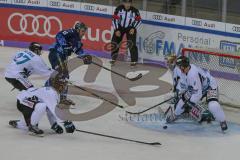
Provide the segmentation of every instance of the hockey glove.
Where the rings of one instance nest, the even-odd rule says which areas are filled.
[[[182,99],[184,103],[188,103],[186,102],[190,101],[192,95],[190,91],[186,91],[183,95],[182,93]]]
[[[63,128],[55,122],[52,126],[51,129],[53,130],[58,134],[62,134],[63,132]]]
[[[92,63],[92,56],[90,55],[85,55],[81,57],[79,57],[83,60],[84,64],[88,64],[87,65]]]
[[[73,123],[69,121],[65,121],[64,124],[65,129],[67,133],[73,133],[76,129]]]

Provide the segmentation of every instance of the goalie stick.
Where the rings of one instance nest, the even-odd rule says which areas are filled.
[[[106,99],[103,97],[99,96],[99,95],[92,92],[82,87],[76,85],[71,82],[68,81],[68,83],[75,87],[80,89],[96,97],[105,101],[118,107],[123,109],[124,107],[123,106],[118,104]]]
[[[120,140],[125,141],[137,143],[142,144],[155,146],[162,145],[161,143],[157,142],[147,142],[135,140],[124,138],[114,136],[102,134],[98,133],[92,132],[81,130],[76,129],[76,131],[88,134],[99,136],[109,138]]]
[[[104,69],[113,73],[125,79],[132,81],[136,81],[142,78],[143,74],[142,76],[142,73],[138,74],[136,77],[132,78],[128,78],[128,77],[117,72],[112,70],[97,63],[93,61],[92,60],[92,64],[93,64]]]
[[[164,101],[149,108],[139,112],[132,112],[126,111],[126,113],[131,114],[141,114],[146,112],[152,109],[157,107],[158,106],[170,101],[171,100],[175,97],[172,97]]]

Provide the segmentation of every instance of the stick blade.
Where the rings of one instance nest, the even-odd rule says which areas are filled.
[[[136,77],[132,78],[126,78],[129,79],[131,81],[136,81],[142,78],[143,76],[141,72],[140,75],[139,73]]]
[[[152,142],[154,143],[149,143],[149,145],[155,145],[153,146],[163,145],[161,143],[157,142]]]
[[[142,113],[138,112],[132,112],[126,111],[127,115],[128,114],[138,115]]]

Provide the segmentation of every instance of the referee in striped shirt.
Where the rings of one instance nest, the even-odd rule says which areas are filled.
[[[136,45],[137,29],[140,26],[141,22],[141,17],[138,9],[134,8],[132,5],[132,0],[123,0],[123,3],[115,9],[112,22],[113,24],[114,29],[114,33],[112,39],[112,48],[111,53],[112,61],[109,62],[113,65],[114,65],[117,59],[120,45],[123,39],[123,37],[126,33],[126,35],[128,42],[128,47],[130,51],[131,57],[131,66],[135,66],[137,64],[138,60],[138,49]]]

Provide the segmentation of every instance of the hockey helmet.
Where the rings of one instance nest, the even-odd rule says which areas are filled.
[[[85,24],[81,22],[77,22],[74,27],[74,29],[75,29],[79,32],[82,28],[85,32],[88,28]]]
[[[189,58],[184,56],[179,56],[181,57],[177,58],[176,65],[178,65],[180,67],[184,67],[185,68],[189,66],[190,64]]]
[[[41,55],[42,47],[39,43],[35,42],[31,42],[29,46],[29,50],[37,54],[37,55]]]
[[[62,74],[61,74],[57,72],[53,72],[50,78],[50,86],[51,86],[57,91],[60,93],[60,92],[64,91],[67,85],[67,82],[65,78],[63,78]]]

